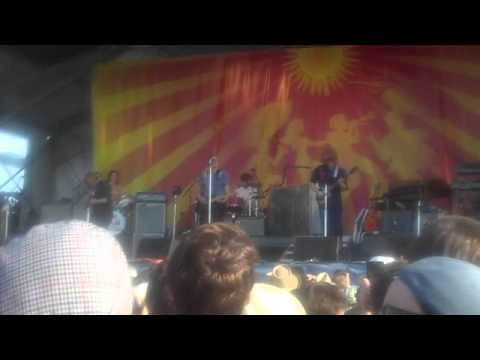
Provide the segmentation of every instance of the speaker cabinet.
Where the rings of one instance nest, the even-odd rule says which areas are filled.
[[[167,234],[167,228],[166,224],[167,214],[167,203],[164,201],[137,201],[134,206],[134,213],[132,237],[131,259],[136,257],[141,240],[152,239],[159,241],[166,240]]]
[[[300,186],[296,186],[276,188],[272,190],[270,206],[267,221],[268,231],[268,235],[279,236],[319,236],[323,234],[323,220],[320,215],[320,211],[313,187],[310,183]]]
[[[304,261],[314,259],[326,262],[333,262],[337,261],[341,243],[341,239],[338,237],[330,236],[328,237],[297,237],[295,243],[294,260],[299,261]]]
[[[414,234],[416,221],[415,211],[411,210],[390,210],[390,211],[384,211],[381,221],[380,229],[381,233],[396,234]]]

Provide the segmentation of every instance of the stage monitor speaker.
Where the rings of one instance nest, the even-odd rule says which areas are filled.
[[[166,224],[167,214],[167,203],[160,196],[149,201],[148,199],[136,200],[134,207],[133,232],[132,240],[131,257],[132,259],[136,256],[140,242],[147,239],[154,239],[160,241],[166,240],[167,234],[167,228]]]
[[[339,237],[330,236],[328,237],[297,237],[295,243],[294,260],[299,261],[304,261],[314,259],[319,261],[334,262],[338,260],[339,248],[341,241]]]

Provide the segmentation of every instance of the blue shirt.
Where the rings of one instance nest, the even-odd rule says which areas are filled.
[[[226,187],[229,182],[229,177],[228,173],[224,170],[218,170],[213,173],[212,180],[212,198],[219,197],[226,195]],[[209,172],[207,171],[202,174],[201,179],[201,195],[206,198],[208,198],[209,180]]]

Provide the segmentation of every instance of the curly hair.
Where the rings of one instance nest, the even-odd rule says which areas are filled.
[[[251,240],[245,232],[235,225],[217,223],[198,227],[189,238],[183,240],[175,250],[167,265],[164,281],[165,290],[172,306],[168,306],[171,311],[178,314],[240,314],[248,300],[250,292],[253,286],[255,277],[254,265],[258,258],[257,252]]]
[[[336,315],[338,311],[347,309],[347,300],[343,292],[335,285],[324,283],[319,283],[312,286],[308,298],[307,307],[310,315]]]

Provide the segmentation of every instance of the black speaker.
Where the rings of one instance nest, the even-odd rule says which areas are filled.
[[[416,216],[415,211],[409,210],[390,210],[383,213],[381,221],[380,230],[382,233],[399,234],[414,234],[415,232]]]
[[[312,259],[315,259],[320,261],[331,262],[337,261],[341,243],[341,239],[338,237],[331,236],[327,237],[297,237],[295,243],[294,260],[299,261],[304,261]]]
[[[141,241],[148,239],[165,240],[167,236],[167,228],[166,224],[167,216],[167,208],[166,197],[159,196],[153,192],[151,198],[146,197],[144,196],[136,201],[134,207],[134,214],[133,223],[131,256],[133,259],[136,255]]]
[[[413,236],[406,234],[365,234],[362,243],[358,245],[359,254],[358,254],[361,259],[366,260],[375,256],[387,256],[398,257],[406,254],[406,252],[412,242],[417,240]]]

